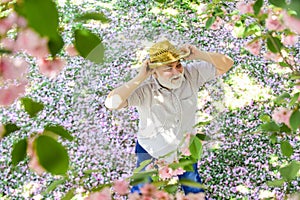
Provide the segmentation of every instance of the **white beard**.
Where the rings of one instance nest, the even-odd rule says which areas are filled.
[[[183,73],[180,74],[172,77],[168,80],[166,80],[162,78],[159,75],[157,78],[160,84],[165,87],[169,89],[176,89],[180,87],[184,79],[184,77]],[[177,80],[174,80],[175,79]]]

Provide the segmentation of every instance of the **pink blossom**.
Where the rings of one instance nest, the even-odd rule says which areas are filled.
[[[141,196],[140,200],[156,200],[150,196]]]
[[[240,20],[241,17],[238,15],[233,15],[231,18],[231,20],[235,22],[239,20]]]
[[[96,192],[91,194],[86,198],[84,199],[87,200],[110,200],[112,199],[110,189],[107,187],[103,188],[100,192]]]
[[[14,51],[12,50],[14,50],[15,42],[13,39],[8,38],[5,38],[1,39],[1,41],[2,47],[8,50]]]
[[[244,1],[240,1],[236,4],[236,8],[240,11],[241,14],[252,13],[252,14],[254,13],[253,8],[253,3],[245,3]]]
[[[171,178],[173,175],[173,170],[167,166],[163,166],[165,167],[160,168],[158,174],[159,172],[159,177],[163,179],[163,180]]]
[[[183,148],[182,148],[181,152],[183,156],[190,156],[191,154],[188,146]]]
[[[157,190],[155,186],[151,184],[147,183],[146,183],[140,190],[143,195],[148,196],[153,196],[154,194]]]
[[[66,50],[66,51],[68,55],[74,57],[72,56],[77,56],[78,55],[78,51],[77,50],[74,46],[75,45],[68,45],[65,50]]]
[[[0,35],[2,35],[6,34],[9,29],[11,29],[14,24],[17,20],[17,16],[15,12],[13,12],[9,14],[6,18],[0,19]]]
[[[5,88],[1,88],[0,91],[0,105],[7,106],[11,105],[18,97],[22,96],[25,92],[25,87],[27,84],[27,82],[22,82],[21,84],[17,85],[10,85],[9,87]]]
[[[172,175],[174,176],[181,175],[186,171],[184,169],[180,167],[181,168],[178,168],[174,170],[173,171]]]
[[[40,164],[38,160],[37,154],[35,152],[30,159],[29,164],[28,162],[28,167],[32,170],[36,172],[38,175],[42,175],[45,171],[45,170]]]
[[[215,30],[221,29],[220,28],[223,23],[223,20],[219,17],[218,16],[212,25],[211,25],[210,29]]]
[[[294,32],[298,34],[300,34],[300,19],[294,18],[296,17],[290,16],[285,10],[283,13],[283,21],[285,26]]]
[[[295,88],[298,90],[300,90],[300,80],[297,80],[296,83]]]
[[[156,191],[154,195],[155,199],[162,200],[170,200],[171,199],[169,194],[163,191]]]
[[[5,131],[5,126],[2,124],[0,124],[0,140],[4,137],[6,130]]]
[[[7,3],[13,0],[1,0],[1,3]]]
[[[129,193],[129,183],[127,181],[123,180],[116,180],[115,182],[114,180],[113,187],[117,194],[121,195],[125,195]]]
[[[203,193],[190,193],[185,196],[189,199],[187,200],[205,200],[205,194]]]
[[[247,43],[245,47],[248,51],[254,55],[257,55],[255,56],[259,55],[261,49],[261,45],[259,40],[255,40],[257,41]]]
[[[27,153],[30,158],[28,165],[29,168],[34,171],[39,175],[42,175],[45,171],[45,170],[40,164],[38,160],[38,157],[36,152],[34,148],[34,142],[35,138],[33,137],[34,138],[29,138],[27,141],[28,145],[27,146]]]
[[[298,36],[293,34],[291,35],[286,35],[288,36],[282,35],[282,40],[281,40],[283,44],[287,46],[290,45],[295,45],[298,41]]]
[[[283,123],[290,127],[290,123],[289,120],[292,113],[292,111],[286,108],[279,107],[281,108],[278,108],[273,111],[272,118],[276,123]]]
[[[225,23],[224,28],[229,31],[232,31],[234,27],[234,24],[232,23]]]
[[[284,27],[279,20],[278,16],[274,15],[271,14],[271,12],[268,16],[268,18],[266,20],[266,28],[270,30],[279,31],[283,31],[284,29]]]
[[[42,58],[48,56],[49,52],[48,47],[48,39],[44,37],[45,38],[41,38],[37,33],[32,30],[28,28],[20,32],[16,40],[15,51],[19,51],[22,50],[29,54],[38,58]]]
[[[19,27],[24,28],[27,26],[27,22],[26,19],[20,16],[19,16],[16,22]]]
[[[23,75],[24,75],[27,73],[28,69],[28,63],[23,60],[24,59],[18,58],[13,58],[7,57],[3,56],[5,57],[0,57],[0,78],[2,75],[2,77],[4,81],[10,79],[24,79]]]
[[[66,63],[63,59],[57,58],[56,58],[52,60],[43,59],[39,59],[37,62],[39,69],[41,73],[42,74],[50,78],[53,78],[57,76],[66,64]]]
[[[184,194],[180,192],[178,192],[175,194],[176,200],[189,200],[188,197],[184,196]]]
[[[130,193],[128,196],[128,200],[140,200],[140,195],[136,192],[134,193]]]
[[[277,53],[268,52],[264,54],[264,58],[267,60],[272,60],[274,62],[279,62],[283,61],[283,58],[279,55],[281,54]]]

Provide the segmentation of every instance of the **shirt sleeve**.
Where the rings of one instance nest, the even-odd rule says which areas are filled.
[[[214,65],[208,62],[203,61],[200,61],[191,63],[187,66],[187,71],[188,69],[192,77],[192,79],[195,83],[197,87],[197,88],[201,87],[204,83],[214,79],[217,75],[217,73],[216,69]]]
[[[147,95],[147,91],[145,87],[146,86],[141,86],[139,87],[135,90],[133,92],[128,98],[127,100],[128,106],[141,106],[144,102],[145,99]]]

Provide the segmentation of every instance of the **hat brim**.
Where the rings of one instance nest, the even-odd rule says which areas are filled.
[[[165,62],[149,63],[149,68],[151,68],[151,69],[159,67],[164,66],[173,62],[175,62],[181,59],[188,57],[190,55],[190,51],[186,53],[182,53],[178,58]]]

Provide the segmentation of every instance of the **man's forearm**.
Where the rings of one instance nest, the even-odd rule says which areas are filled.
[[[123,107],[126,103],[128,98],[132,93],[146,78],[147,77],[140,76],[136,76],[128,82],[115,89],[110,92],[105,102],[105,106],[110,109],[119,109]]]
[[[211,63],[216,67],[218,74],[219,75],[220,75],[228,71],[232,66],[234,62],[231,58],[227,56],[220,53],[215,53],[198,50],[195,53],[195,59],[203,60],[207,62]]]

